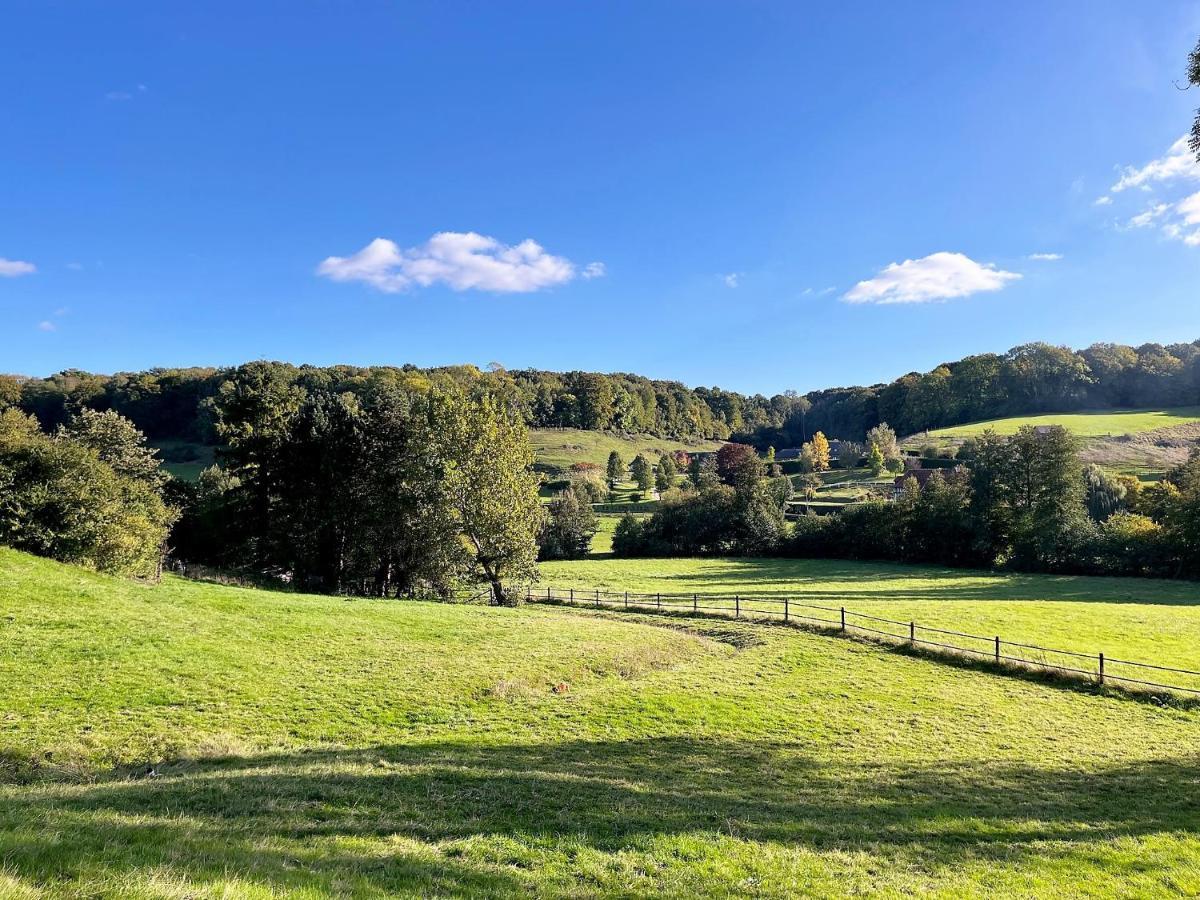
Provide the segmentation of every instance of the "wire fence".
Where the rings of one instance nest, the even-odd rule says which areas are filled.
[[[913,621],[900,621],[841,607],[819,606],[783,597],[716,596],[695,594],[643,594],[609,591],[547,588],[526,593],[527,602],[578,605],[688,615],[723,615],[735,618],[764,619],[793,623],[834,633],[859,635],[894,645],[904,645],[1015,668],[1085,679],[1100,685],[1112,684],[1137,690],[1172,691],[1200,698],[1200,671],[1111,657],[1102,652],[1088,653],[1048,647],[930,626]]]

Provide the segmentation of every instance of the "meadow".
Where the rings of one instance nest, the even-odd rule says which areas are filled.
[[[1020,427],[1060,425],[1079,437],[1087,438],[1126,435],[1189,424],[1200,421],[1200,407],[1191,406],[1163,409],[1105,410],[1009,417],[932,430],[910,438],[907,443],[920,443],[926,438],[934,440],[941,438],[964,438],[977,435],[991,428],[999,434],[1014,434]]]
[[[639,453],[643,453],[653,464],[664,453],[682,450],[688,452],[715,451],[721,446],[720,442],[700,440],[687,441],[643,435],[623,435],[615,433],[568,428],[558,429],[535,429],[530,429],[530,439],[534,449],[536,463],[546,468],[565,470],[574,463],[587,462],[604,467],[611,452],[615,450],[621,455],[627,465]]]
[[[726,621],[677,621],[540,606],[507,609],[260,592],[167,578],[158,586],[121,581],[0,549],[0,895],[15,897],[629,896],[668,895],[1031,897],[1164,896],[1189,891],[1200,877],[1200,806],[1195,789],[1200,713],[960,668],[797,630]],[[844,573],[677,561],[682,579],[723,591],[735,584],[838,593],[855,586],[863,600],[886,589]],[[963,573],[951,593],[974,589],[976,602],[999,604],[1034,594],[1079,607],[1127,605],[1127,586],[1031,579],[1025,583]],[[669,573],[596,559],[613,580],[662,585]],[[1161,607],[1187,615],[1187,598],[1172,585],[1149,585]],[[939,593],[946,583],[930,573],[924,590]]]

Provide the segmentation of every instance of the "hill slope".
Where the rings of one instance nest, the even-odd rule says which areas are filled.
[[[1192,406],[1163,409],[1117,410],[1103,410],[1010,417],[933,430],[925,433],[930,439],[947,438],[962,438],[977,435],[991,428],[1000,434],[1013,434],[1022,426],[1060,425],[1081,437],[1099,437],[1132,434],[1200,422],[1200,407]]]
[[[537,607],[511,610],[271,594],[167,580],[157,588],[114,581],[0,549],[0,895],[134,897],[647,895],[919,893],[949,896],[1155,895],[1186,889],[1200,874],[1200,823],[1192,750],[1200,739],[1200,714],[957,669],[802,632],[732,623],[696,623],[692,634],[613,615]]]

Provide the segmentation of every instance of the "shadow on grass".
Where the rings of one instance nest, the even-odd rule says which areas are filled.
[[[706,559],[702,572],[633,573],[639,578],[668,593],[732,594],[738,588],[743,594],[767,597],[793,596],[797,601],[1018,600],[1120,603],[1186,606],[1200,605],[1200,583],[1141,578],[1012,573],[985,570],[943,568],[882,562],[746,557]],[[671,558],[651,560],[669,566]]]
[[[89,785],[47,783],[5,788],[0,805],[0,858],[9,874],[42,887],[100,875],[118,884],[158,866],[193,884],[220,884],[231,875],[271,890],[315,889],[341,893],[413,893],[509,897],[547,886],[536,866],[557,859],[557,888],[586,892],[602,885],[576,882],[570,866],[576,852],[664,851],[655,842],[675,837],[764,842],[813,852],[867,853],[880,865],[912,865],[929,874],[969,861],[1019,862],[1024,854],[1048,857],[1088,854],[1104,841],[1166,833],[1192,838],[1200,829],[1196,762],[1159,761],[1092,770],[982,762],[951,764],[834,764],[813,760],[800,745],[677,738],[626,741],[584,741],[554,745],[486,746],[446,743],[235,758],[161,766],[155,778],[113,778]],[[662,865],[687,865],[665,851]]]
[[[754,629],[764,627],[795,629],[825,637],[850,640],[896,654],[970,670],[1018,678],[1071,691],[1179,709],[1200,709],[1200,694],[1195,693],[1200,682],[1182,674],[1193,685],[1139,684],[1109,671],[1108,681],[1102,685],[1093,671],[1065,668],[1053,660],[1060,651],[1048,650],[1041,654],[1042,660],[1005,657],[996,662],[988,653],[919,640],[914,645],[901,635],[866,631],[853,624],[845,631],[833,621],[819,622],[807,618],[802,611],[793,611],[791,621],[781,620],[781,610],[763,611],[748,601],[739,618],[734,618],[732,605],[721,611],[650,606],[653,601],[641,600],[640,605],[618,606],[611,600],[597,608],[583,598],[573,601],[562,599],[530,601],[544,607],[583,611],[590,615],[620,619],[649,619],[651,623],[702,636],[744,649],[765,643]],[[1172,670],[1160,670],[1166,672],[1158,678],[1172,678]],[[1004,653],[1011,653],[1013,645],[1005,644]]]

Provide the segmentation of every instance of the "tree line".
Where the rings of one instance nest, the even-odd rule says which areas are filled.
[[[933,471],[922,484],[916,477],[903,478],[899,499],[856,504],[833,516],[802,515],[789,533],[782,525],[790,489],[786,478],[773,477],[751,448],[728,443],[720,453],[739,462],[720,466],[665,496],[661,508],[647,519],[624,518],[615,533],[614,553],[625,556],[748,555],[879,560],[1039,572],[1200,578],[1200,449],[1158,483],[1144,485],[1133,476],[1118,476],[1079,462],[1077,441],[1065,429],[1026,427],[1007,437],[989,431],[965,444],[962,467]]]
[[[117,411],[82,409],[52,431],[43,430],[35,418],[12,406],[0,413],[0,543],[103,571],[150,576],[168,550],[175,558],[253,574],[305,590],[380,596],[415,594],[447,596],[468,579],[487,583],[495,603],[510,602],[522,582],[533,579],[543,514],[527,429],[505,398],[485,390],[465,392],[452,382],[436,385],[420,378],[378,378],[349,393],[338,382],[300,384],[285,367],[250,364],[211,394],[208,412],[220,449],[219,464],[206,470],[195,485],[165,478],[143,434]]]
[[[860,442],[872,428],[886,421],[902,435],[1001,416],[1093,408],[1166,407],[1200,403],[1200,341],[1194,343],[1126,345],[1103,343],[1078,351],[1042,343],[1025,344],[1002,354],[979,354],[943,364],[926,373],[909,373],[888,384],[824,389],[805,394],[745,395],[715,387],[689,388],[678,382],[653,380],[632,374],[565,373],[466,366],[420,369],[413,367],[296,366],[274,362],[257,362],[231,368],[159,369],[103,376],[71,369],[43,379],[0,375],[0,400],[36,416],[45,429],[54,429],[82,409],[113,410],[130,419],[153,440],[171,439],[210,444],[220,442],[216,427],[220,399],[266,368],[304,394],[323,391],[360,394],[389,383],[419,390],[431,387],[497,395],[529,428],[563,427],[687,438],[734,439],[759,447],[799,447],[817,432]]]

